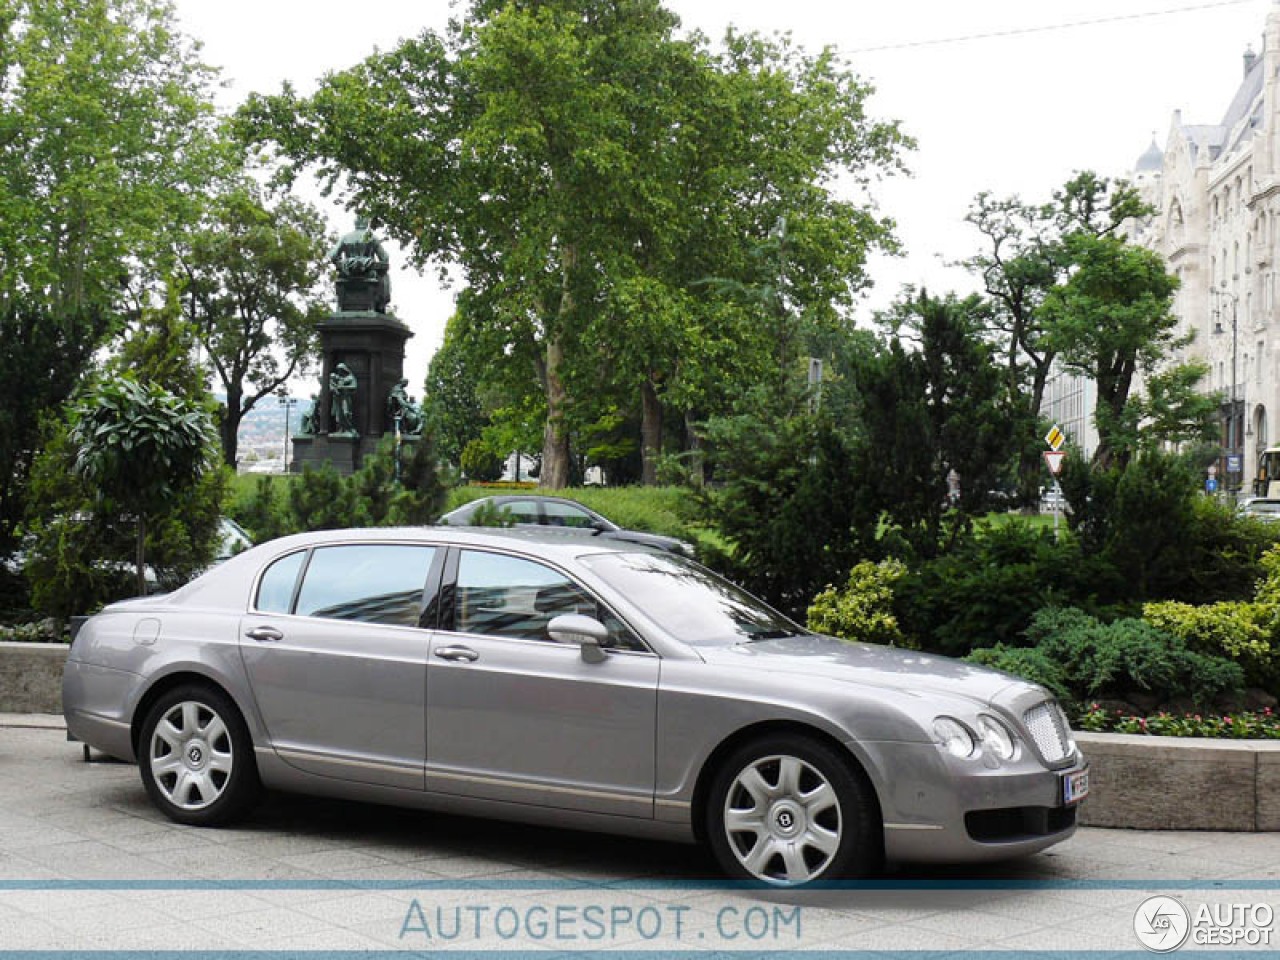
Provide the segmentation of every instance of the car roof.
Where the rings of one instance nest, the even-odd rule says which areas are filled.
[[[469,501],[457,509],[462,509],[486,501],[502,502],[518,500],[526,500],[561,503],[580,507],[589,512],[595,512],[584,504],[577,500],[571,498],[537,494],[506,493],[482,497]]]
[[[556,527],[476,527],[439,525],[434,526],[355,528],[307,532],[279,538],[263,545],[272,548],[273,553],[319,544],[379,541],[392,543],[430,540],[455,545],[536,547],[539,553],[569,557],[582,555],[586,546],[591,552],[608,553],[646,551],[661,552],[642,544],[599,537],[592,530]]]

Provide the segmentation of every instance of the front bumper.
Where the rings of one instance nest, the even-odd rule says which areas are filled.
[[[1062,777],[1088,768],[1078,751],[1071,764],[1049,770],[1025,750],[1010,763],[996,765],[979,760],[956,760],[932,743],[881,743],[871,759],[883,815],[886,860],[902,862],[972,862],[1007,859],[1035,853],[1070,837],[1075,831],[1079,802],[1067,807],[1062,800]]]

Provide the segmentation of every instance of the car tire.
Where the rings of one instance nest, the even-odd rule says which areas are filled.
[[[773,886],[802,886],[872,875],[880,869],[882,854],[882,827],[873,788],[851,759],[820,740],[799,735],[777,734],[754,740],[733,751],[718,768],[712,780],[705,810],[705,836],[720,866],[732,878]]]
[[[137,752],[143,785],[155,805],[172,820],[194,826],[217,826],[230,823],[245,815],[259,801],[262,792],[249,731],[237,706],[225,693],[207,685],[185,684],[163,693],[149,709],[141,729]]]

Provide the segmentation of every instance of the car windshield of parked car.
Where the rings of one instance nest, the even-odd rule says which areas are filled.
[[[681,641],[697,646],[725,646],[743,642],[792,636],[808,632],[759,600],[698,564],[674,554],[608,553],[583,557],[582,562],[594,573],[641,609],[661,627]]]

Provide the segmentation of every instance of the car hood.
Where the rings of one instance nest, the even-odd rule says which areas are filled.
[[[1003,672],[949,658],[901,648],[845,641],[823,635],[801,635],[783,638],[759,640],[723,647],[703,647],[698,649],[708,663],[746,666],[753,660],[755,666],[771,671],[815,676],[887,688],[918,695],[941,694],[960,697],[985,704],[1039,688]]]

